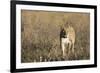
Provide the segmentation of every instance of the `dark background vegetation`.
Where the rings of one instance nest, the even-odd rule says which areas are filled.
[[[90,14],[88,13],[84,13],[66,12],[60,12],[40,11],[22,10],[21,13],[21,46],[21,61],[22,63],[29,62],[36,62],[53,61],[71,60],[85,60],[90,58]],[[65,56],[68,58],[63,58],[62,55],[62,51],[60,47],[60,26],[64,23],[66,28],[67,26],[66,22],[70,24],[75,30],[76,35],[75,44],[75,52],[69,54]]]

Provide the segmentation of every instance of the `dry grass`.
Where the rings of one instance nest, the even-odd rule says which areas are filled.
[[[54,61],[71,60],[85,60],[90,58],[90,14],[88,13],[75,13],[55,12],[36,11],[24,10],[22,10],[21,13],[21,41],[22,45],[21,54],[21,62],[37,62],[50,61]],[[65,24],[65,26],[68,26],[64,23],[66,22],[70,23],[71,26],[75,29],[76,35],[75,47],[75,51],[73,54],[72,52],[68,53],[66,51],[66,56],[64,59],[62,56],[62,51],[60,47],[60,25]]]

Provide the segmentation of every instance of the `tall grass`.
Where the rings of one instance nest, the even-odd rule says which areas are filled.
[[[52,61],[56,61],[73,60],[85,60],[90,58],[90,14],[88,13],[82,13],[62,12],[52,12],[40,11],[22,10],[21,13],[21,46],[21,62],[37,62]],[[63,58],[62,53],[62,51],[60,47],[60,26],[64,23],[66,28],[67,26],[66,22],[70,23],[70,24],[75,30],[76,35],[75,44],[75,50],[74,54],[73,52],[67,53],[66,51],[66,56],[67,57]]]

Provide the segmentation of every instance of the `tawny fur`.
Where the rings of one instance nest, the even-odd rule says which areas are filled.
[[[61,46],[63,54],[64,57],[66,54],[66,50],[68,50],[69,53],[70,51],[74,52],[74,48],[75,40],[75,31],[73,27],[69,26],[65,28],[64,26],[63,29],[65,30],[66,34],[64,38],[61,38]],[[67,49],[66,47],[66,45],[68,45]]]

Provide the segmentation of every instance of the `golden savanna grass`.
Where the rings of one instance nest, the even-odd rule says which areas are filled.
[[[90,59],[90,15],[89,13],[85,13],[65,12],[57,12],[43,11],[21,10],[21,62],[38,62],[51,61],[55,61],[72,60],[83,60]],[[75,40],[75,45],[74,49],[75,49],[74,53],[72,52],[66,55],[67,58],[63,58],[62,53],[62,51],[60,47],[60,26],[64,24],[65,27],[67,27],[67,24],[65,23],[68,23],[74,28],[76,37]]]

